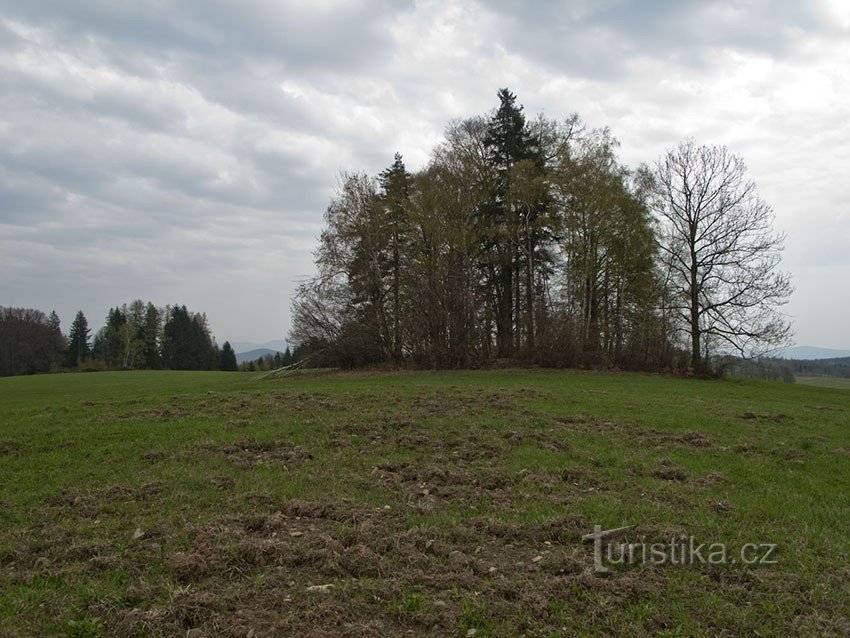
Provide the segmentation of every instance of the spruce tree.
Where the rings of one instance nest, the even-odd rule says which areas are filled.
[[[69,367],[75,367],[90,356],[90,341],[89,343],[90,332],[87,320],[81,309],[76,315],[71,327],[69,335],[69,344],[66,356],[66,365]]]
[[[220,357],[220,369],[223,371],[234,371],[238,370],[236,354],[229,341],[225,341],[222,347]]]
[[[379,179],[382,189],[382,200],[388,214],[391,231],[390,244],[390,256],[392,267],[392,353],[396,363],[402,359],[401,317],[401,251],[404,240],[404,229],[405,209],[410,194],[411,176],[407,171],[401,153],[395,153],[393,164],[379,175]]]
[[[149,302],[145,309],[142,354],[144,361],[144,366],[149,369],[158,369],[162,367],[162,360],[160,346],[162,323],[162,312]]]

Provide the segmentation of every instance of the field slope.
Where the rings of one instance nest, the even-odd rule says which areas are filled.
[[[652,376],[503,371],[466,373],[308,375],[261,381],[242,373],[149,372],[80,374],[0,379],[0,636],[451,636],[699,635],[842,636],[850,635],[850,392],[835,389],[743,381],[707,382]],[[683,536],[726,545],[731,559],[748,543],[776,545],[775,563],[747,566],[738,562],[621,566],[604,575],[594,572],[592,546],[580,540],[598,524],[605,528],[632,526],[618,541],[662,543]]]

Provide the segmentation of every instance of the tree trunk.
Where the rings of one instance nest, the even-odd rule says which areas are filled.
[[[400,362],[402,357],[401,331],[400,322],[400,259],[398,243],[398,232],[396,228],[393,235],[393,339],[393,353],[396,363]]]

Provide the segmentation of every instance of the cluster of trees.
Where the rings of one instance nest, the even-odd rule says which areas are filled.
[[[298,347],[291,349],[287,346],[283,353],[277,352],[259,357],[253,360],[244,361],[239,365],[239,369],[243,371],[261,371],[276,370],[294,364],[300,360],[300,353]]]
[[[784,342],[789,330],[776,311],[791,292],[787,277],[776,271],[782,239],[771,231],[772,212],[746,179],[743,161],[719,147],[701,147],[687,140],[652,168],[627,169],[616,157],[617,143],[608,130],[588,130],[576,114],[560,122],[540,116],[529,120],[509,89],[502,89],[494,113],[451,123],[427,166],[415,174],[408,173],[401,155],[375,178],[361,173],[344,174],[324,217],[326,225],[316,251],[317,276],[301,284],[293,302],[292,339],[326,364],[347,366],[408,361],[428,367],[470,367],[505,358],[556,366],[601,365],[648,369],[683,367],[705,370],[714,352],[750,355]]]
[[[109,309],[104,326],[93,335],[83,311],[77,312],[66,338],[61,331],[59,318],[54,311],[48,316],[38,310],[14,308],[0,308],[0,371],[2,375],[29,374],[59,369],[165,369],[188,370],[237,370],[236,354],[227,341],[220,349],[209,329],[205,314],[191,312],[183,304],[158,308],[151,302],[136,301]]]
[[[22,374],[31,374],[48,370],[59,361],[66,347],[65,339],[61,333],[59,319],[54,311],[48,317],[42,311],[31,309],[4,307],[0,306],[0,376],[8,376]]]

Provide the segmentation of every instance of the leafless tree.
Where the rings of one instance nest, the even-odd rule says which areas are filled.
[[[785,236],[773,232],[774,211],[758,196],[754,182],[747,178],[744,160],[723,147],[698,145],[690,139],[681,143],[658,162],[656,168],[658,195],[655,207],[662,223],[659,236],[659,246],[670,275],[672,290],[670,309],[679,316],[690,338],[692,368],[704,372],[710,354],[714,352],[733,352],[743,357],[758,355],[785,344],[790,336],[790,327],[778,310],[788,299],[792,291],[789,276],[778,270]]]

